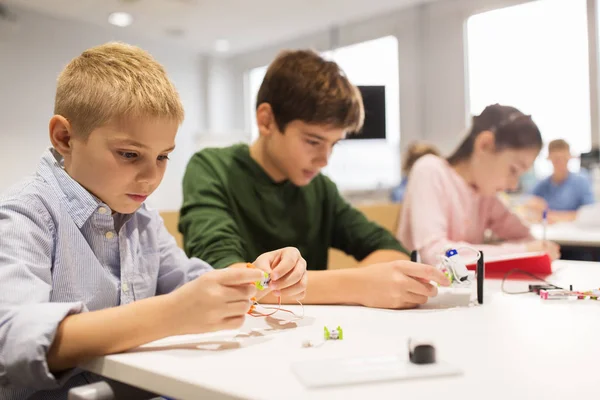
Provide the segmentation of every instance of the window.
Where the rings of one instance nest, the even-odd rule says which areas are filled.
[[[337,62],[354,85],[362,86],[385,85],[386,131],[386,139],[345,141],[336,146],[329,164],[323,171],[331,177],[342,190],[363,189],[372,189],[378,186],[391,186],[400,181],[400,163],[398,151],[400,144],[400,115],[398,49],[397,39],[393,35],[321,53],[323,57]],[[250,70],[247,76],[247,99],[250,127],[253,141],[258,135],[255,118],[255,103],[257,94],[267,69],[267,65]]]
[[[472,115],[479,114],[486,105],[497,103],[515,106],[525,113],[531,114],[541,131],[545,144],[554,139],[563,138],[569,142],[574,154],[589,151],[591,146],[590,100],[587,18],[586,0],[539,0],[533,2],[492,11],[472,16],[467,22],[470,111]],[[547,152],[545,148],[536,162],[535,168],[537,176],[545,176],[551,173],[551,164],[544,159]],[[578,169],[578,160],[573,160],[573,170]]]
[[[261,67],[255,68],[249,71],[247,78],[248,90],[248,98],[247,103],[249,107],[247,111],[249,116],[250,131],[252,136],[252,141],[258,137],[258,130],[256,122],[256,98],[261,84],[263,80],[267,70],[268,66],[263,66]]]

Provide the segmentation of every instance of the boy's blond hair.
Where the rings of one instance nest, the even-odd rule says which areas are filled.
[[[143,118],[150,117],[173,119],[180,124],[184,117],[184,111],[177,91],[161,65],[147,52],[137,47],[122,43],[111,42],[87,50],[70,62],[59,75],[56,92],[54,113],[65,117],[71,124],[75,133],[86,137],[95,129],[110,122],[139,117]]]
[[[551,141],[548,146],[548,149],[549,153],[555,151],[563,151],[565,150],[570,152],[570,145],[565,140],[561,139],[558,139]]]

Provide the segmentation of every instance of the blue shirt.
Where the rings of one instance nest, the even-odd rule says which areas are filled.
[[[403,202],[403,201],[408,183],[408,177],[404,177],[399,185],[393,188],[390,197],[391,201],[395,203],[399,203]]]
[[[167,231],[159,214],[143,206],[131,215],[112,214],[111,209],[87,191],[63,170],[61,156],[51,148],[43,155],[36,174],[10,189],[0,199],[0,399],[66,399],[69,388],[100,380],[98,376],[76,369],[64,372],[56,376],[49,371],[46,356],[60,322],[68,315],[118,306],[157,295],[168,293],[185,283],[212,269],[208,264],[196,258],[189,259]]]
[[[564,211],[576,211],[582,206],[594,203],[594,195],[589,180],[585,177],[579,174],[569,173],[567,179],[559,184],[555,184],[550,177],[539,182],[533,189],[533,194],[544,199],[551,210]]]

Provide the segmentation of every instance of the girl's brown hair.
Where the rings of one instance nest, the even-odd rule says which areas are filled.
[[[499,151],[507,149],[534,149],[541,150],[542,146],[542,138],[539,129],[530,116],[513,107],[496,104],[486,107],[480,115],[473,117],[472,127],[468,135],[459,146],[455,152],[447,159],[450,164],[453,165],[470,158],[472,154],[475,140],[481,132],[488,131],[494,133],[496,150]]]

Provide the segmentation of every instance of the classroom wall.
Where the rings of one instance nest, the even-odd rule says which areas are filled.
[[[467,127],[468,93],[466,67],[465,22],[470,15],[496,8],[524,3],[531,0],[440,0],[339,27],[336,37],[340,47],[393,34],[398,40],[400,87],[400,110],[401,140],[399,152],[408,142],[421,139],[433,142],[445,153],[452,151],[462,137]],[[234,69],[238,84],[229,86],[230,96],[244,101],[228,104],[229,109],[224,113],[234,116],[220,129],[243,132],[248,118],[245,103],[244,84],[239,82],[249,69],[268,64],[282,48],[311,48],[321,51],[332,49],[331,32],[323,31],[272,46],[232,57],[227,62],[228,68]],[[343,165],[358,168],[362,167],[353,158]],[[377,163],[376,158],[368,161]],[[356,156],[349,153],[348,158]]]
[[[56,79],[62,67],[86,48],[112,40],[119,40],[140,46],[151,52],[164,65],[179,91],[186,113],[185,121],[181,127],[176,143],[177,147],[161,186],[148,200],[149,205],[162,209],[177,209],[181,202],[181,179],[185,166],[195,147],[195,136],[206,124],[205,106],[201,83],[206,76],[205,69],[206,61],[194,52],[181,49],[174,46],[129,36],[125,29],[108,27],[104,28],[67,20],[58,19],[33,12],[16,9],[19,20],[19,30],[0,39],[0,146],[3,156],[0,172],[0,192],[35,170],[40,156],[48,145],[48,120],[52,116]]]
[[[332,48],[331,32],[322,31],[273,46],[230,57],[207,57],[167,44],[150,41],[128,35],[126,30],[108,26],[104,28],[66,20],[61,20],[28,11],[17,10],[20,20],[20,30],[11,36],[0,39],[0,144],[5,151],[3,168],[0,172],[0,191],[34,170],[40,155],[49,144],[47,137],[47,122],[52,112],[55,79],[62,67],[85,48],[111,40],[121,40],[140,45],[149,50],[164,64],[179,90],[186,110],[186,118],[178,136],[176,153],[171,161],[162,185],[148,201],[151,206],[163,209],[177,209],[181,202],[181,179],[187,162],[192,153],[201,147],[226,145],[239,141],[249,141],[250,135],[246,127],[249,117],[245,94],[245,74],[251,68],[268,64],[280,49],[309,47],[324,51]],[[467,125],[467,100],[464,25],[467,18],[474,13],[526,2],[531,0],[440,0],[342,26],[335,36],[340,47],[393,34],[398,40],[399,61],[401,145],[387,150],[398,155],[405,145],[411,141],[421,139],[433,142],[444,152],[450,152],[460,140]],[[371,168],[388,168],[389,163],[379,166],[375,151],[358,163],[355,148],[345,153],[337,147],[335,156],[342,159],[343,172],[349,176],[363,172],[365,159]]]

